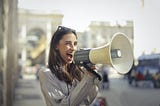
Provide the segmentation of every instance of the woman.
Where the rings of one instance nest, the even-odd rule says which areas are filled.
[[[72,106],[89,105],[92,103],[97,94],[98,90],[98,83],[96,83],[97,77],[83,68],[83,69],[77,65],[73,63],[73,55],[74,53],[77,49],[77,35],[75,31],[75,30],[66,27],[60,26],[59,26],[53,36],[51,40],[50,47],[48,65],[48,67],[44,68],[42,68],[39,72],[39,76],[42,93],[43,93],[47,106]]]

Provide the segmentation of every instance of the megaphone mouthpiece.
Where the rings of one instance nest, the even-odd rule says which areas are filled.
[[[83,62],[87,63],[91,63],[90,59],[89,58],[89,54],[91,49],[83,49],[76,51],[74,54],[74,63],[78,64],[82,64]]]

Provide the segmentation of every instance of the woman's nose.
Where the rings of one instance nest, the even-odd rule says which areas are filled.
[[[71,46],[71,50],[75,51],[77,48],[78,47],[72,44]]]

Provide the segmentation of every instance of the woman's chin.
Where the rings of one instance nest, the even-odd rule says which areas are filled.
[[[68,65],[69,64],[73,62],[73,58],[72,60],[67,60]]]

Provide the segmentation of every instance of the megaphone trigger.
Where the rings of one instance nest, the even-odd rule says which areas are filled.
[[[86,64],[88,63],[83,62],[83,64],[82,64],[87,70],[88,71],[96,76],[100,82],[102,80],[102,76],[98,73],[95,71],[93,70],[95,69],[93,69]]]

